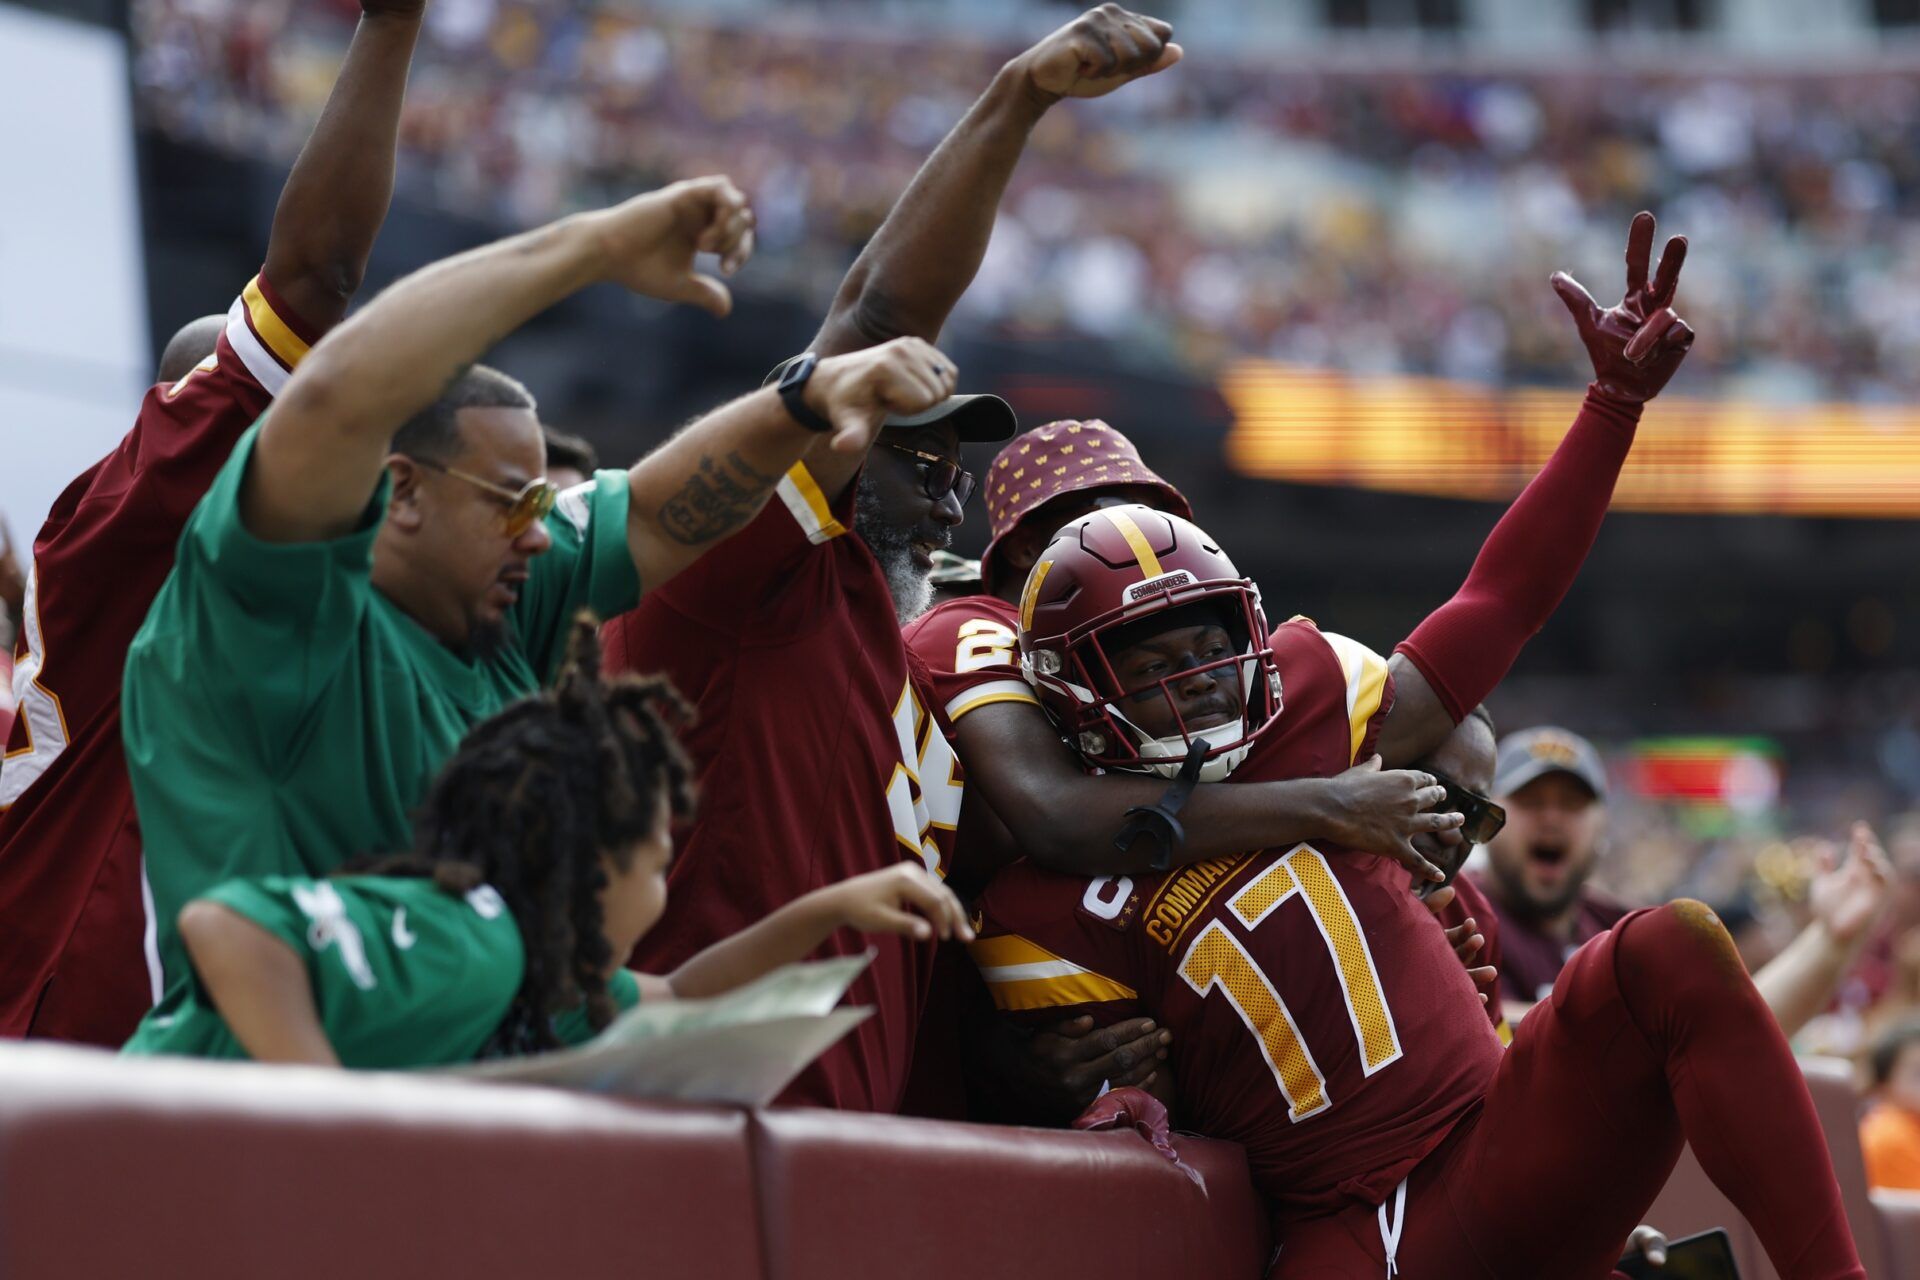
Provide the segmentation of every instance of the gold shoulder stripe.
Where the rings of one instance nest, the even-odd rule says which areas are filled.
[[[1019,981],[989,981],[989,988],[998,1009],[1009,1012],[1046,1008],[1067,1008],[1081,1005],[1136,1000],[1138,994],[1131,988],[1082,969],[1076,973],[1054,978],[1041,978]]]
[[[1358,755],[1365,737],[1368,723],[1378,711],[1383,700],[1388,668],[1386,660],[1366,646],[1343,636],[1330,632],[1321,632],[1340,664],[1346,684],[1346,704],[1350,729],[1349,760]]]
[[[967,947],[997,1005],[1003,1012],[1137,999],[1133,988],[1063,959],[1024,938],[1013,935],[1002,935],[976,940]]]
[[[846,530],[834,516],[823,492],[803,462],[795,462],[776,487],[776,492],[812,543],[819,544],[844,534]]]
[[[1058,956],[1018,935],[1005,934],[977,939],[967,945],[969,955],[979,967],[985,968],[1058,961]]]
[[[1142,531],[1130,516],[1119,510],[1107,509],[1103,513],[1128,543],[1145,578],[1159,577],[1163,572],[1161,565]]]
[[[946,710],[949,721],[955,723],[971,711],[993,704],[1012,702],[1039,705],[1039,701],[1029,686],[1022,680],[1004,679],[977,684],[957,695],[947,703]]]
[[[291,371],[308,353],[309,345],[295,333],[277,314],[267,300],[256,275],[245,287],[242,296],[252,327],[268,350]]]

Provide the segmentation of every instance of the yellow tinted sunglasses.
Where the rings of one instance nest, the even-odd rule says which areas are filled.
[[[414,461],[420,465],[465,482],[485,491],[506,505],[501,517],[503,533],[510,539],[519,537],[537,521],[544,520],[554,507],[559,490],[543,476],[530,480],[520,489],[515,491],[469,473],[423,458],[414,457]]]

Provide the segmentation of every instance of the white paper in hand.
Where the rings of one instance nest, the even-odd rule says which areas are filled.
[[[581,1046],[552,1053],[452,1068],[453,1073],[471,1078],[558,1086],[631,1097],[761,1106],[771,1102],[801,1070],[871,1014],[871,1007],[833,1008],[874,956],[869,953],[786,966],[721,998],[641,1004],[621,1015],[593,1040]]]

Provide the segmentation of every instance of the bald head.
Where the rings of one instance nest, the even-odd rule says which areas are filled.
[[[166,384],[176,383],[214,352],[220,334],[226,323],[225,315],[216,314],[201,317],[190,322],[178,330],[164,348],[158,367],[157,381]]]

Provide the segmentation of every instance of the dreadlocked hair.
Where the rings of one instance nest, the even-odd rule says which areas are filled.
[[[523,982],[483,1056],[504,1056],[554,1048],[553,1017],[582,1004],[596,1031],[610,1022],[615,1009],[604,976],[612,961],[598,893],[608,884],[601,856],[626,869],[635,843],[652,835],[663,813],[676,820],[690,816],[694,802],[691,766],[674,733],[691,718],[691,709],[664,677],[602,676],[597,618],[583,610],[571,625],[564,668],[553,688],[510,706],[472,729],[440,772],[415,817],[413,850],[356,869],[359,873],[425,876],[456,897],[486,883],[498,891],[520,928],[526,959]]]

